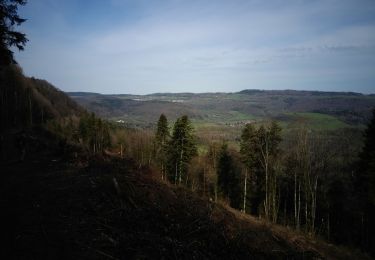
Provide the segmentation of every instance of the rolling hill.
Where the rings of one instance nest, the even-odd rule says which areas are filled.
[[[68,94],[81,105],[103,117],[115,120],[122,120],[132,126],[146,127],[155,122],[162,112],[172,120],[183,114],[188,115],[196,125],[236,126],[255,121],[274,119],[287,124],[300,120],[304,120],[308,122],[314,127],[325,130],[347,127],[360,127],[367,121],[371,113],[371,108],[375,107],[375,96],[349,92],[330,92],[281,90],[273,91],[251,90],[244,90],[236,93],[203,93],[199,94],[187,93],[161,93],[146,95],[105,95],[94,93],[72,92]]]

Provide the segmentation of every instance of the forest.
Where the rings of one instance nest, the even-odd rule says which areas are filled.
[[[332,243],[361,248],[368,252],[372,252],[372,224],[374,184],[373,167],[375,116],[370,120],[365,131],[350,128],[333,131],[315,131],[310,129],[302,122],[291,130],[285,131],[277,121],[258,123],[251,123],[244,125],[239,136],[233,141],[213,139],[208,135],[198,136],[189,117],[183,115],[174,122],[169,122],[165,115],[161,114],[153,129],[130,128],[118,123],[99,118],[95,114],[86,112],[72,101],[59,105],[59,115],[47,105],[54,100],[48,89],[53,93],[48,84],[38,80],[24,78],[18,68],[9,68],[10,73],[6,74],[8,79],[19,78],[21,88],[2,88],[2,111],[3,132],[13,128],[28,128],[39,125],[60,137],[64,143],[81,147],[78,151],[90,158],[113,156],[127,160],[131,158],[140,169],[149,168],[163,181],[186,188],[210,201],[219,202],[264,220],[291,228],[308,236],[322,238]],[[2,152],[4,159],[10,155],[4,152],[8,142],[4,140]],[[69,117],[62,111],[76,111]],[[47,98],[50,102],[45,102],[42,97]],[[31,84],[39,84],[37,89]],[[21,111],[20,105],[26,106]],[[44,97],[39,93],[47,93]]]
[[[363,123],[364,127],[347,127],[328,129],[313,128],[303,120],[294,122],[292,127],[288,127],[275,117],[262,120],[246,120],[239,125],[240,133],[232,132],[229,138],[206,131],[202,132],[197,131],[197,123],[184,113],[170,120],[163,112],[157,121],[149,123],[147,127],[134,127],[99,116],[83,108],[67,95],[46,81],[24,76],[21,68],[15,61],[10,47],[15,47],[22,50],[27,41],[25,35],[12,31],[13,26],[25,22],[17,14],[17,5],[23,5],[26,1],[1,1],[1,35],[0,94],[1,122],[0,132],[1,164],[9,172],[23,163],[37,161],[33,156],[34,142],[39,144],[43,152],[56,149],[71,161],[72,168],[87,171],[116,171],[118,165],[132,166],[132,174],[139,172],[148,172],[169,188],[193,194],[203,200],[236,210],[237,214],[249,215],[273,225],[283,226],[310,239],[319,239],[338,245],[361,250],[375,257],[374,245],[375,191],[375,108],[367,110],[368,117],[354,112],[353,121]],[[119,187],[117,180],[114,176],[111,180],[122,203],[127,194],[136,193],[130,188],[124,192]],[[129,203],[136,207],[129,195]],[[234,122],[219,122],[224,125]],[[110,259],[106,253],[98,252]],[[50,157],[48,162],[56,162]],[[117,163],[107,165],[112,160]],[[126,210],[121,203],[121,210]]]
[[[371,251],[373,226],[372,221],[374,184],[372,163],[373,157],[375,117],[370,121],[363,137],[363,145],[354,143],[358,136],[355,130],[348,129],[333,133],[314,132],[303,125],[284,136],[282,128],[274,121],[261,125],[248,124],[244,126],[238,144],[228,143],[224,140],[218,141],[205,140],[195,135],[192,124],[187,116],[182,116],[170,125],[163,113],[157,122],[154,132],[136,129],[130,129],[97,119],[93,115],[81,118],[74,128],[67,122],[65,130],[58,130],[72,141],[80,142],[87,147],[89,153],[102,153],[108,151],[122,157],[129,157],[134,159],[139,167],[149,167],[158,173],[161,179],[176,185],[181,185],[210,200],[220,201],[246,213],[289,227],[313,237],[317,236],[339,244],[358,247]]]

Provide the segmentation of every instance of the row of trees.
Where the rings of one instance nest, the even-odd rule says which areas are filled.
[[[276,122],[260,125],[248,124],[243,128],[239,145],[222,141],[206,141],[207,146],[201,148],[199,155],[196,148],[197,143],[187,116],[177,119],[170,134],[167,119],[162,114],[157,125],[155,137],[155,161],[159,168],[163,179],[168,179],[174,183],[181,183],[199,194],[212,198],[227,201],[229,205],[244,212],[264,218],[272,222],[282,224],[312,235],[319,235],[335,242],[360,246],[368,251],[372,251],[374,225],[372,221],[374,209],[375,179],[374,175],[375,155],[374,140],[375,118],[371,121],[365,135],[365,145],[361,153],[361,132],[352,128],[334,132],[314,132],[301,125],[284,133]]]
[[[45,125],[48,129],[62,138],[67,142],[79,143],[85,147],[89,154],[93,155],[102,154],[105,150],[111,146],[111,132],[112,132],[110,124],[106,121],[98,117],[93,113],[84,113],[79,117],[74,116],[59,118],[50,121]]]
[[[322,236],[333,242],[359,246],[371,252],[374,244],[372,233],[374,229],[373,221],[375,185],[374,176],[374,139],[375,119],[372,120],[364,137],[364,146],[362,150],[361,134],[360,130],[350,129],[328,133],[314,132],[301,125],[282,133],[281,127],[275,122],[261,125],[249,124],[244,127],[238,143],[198,139],[195,134],[188,116],[179,117],[170,127],[166,117],[161,114],[154,133],[146,130],[115,127],[91,114],[87,114],[79,119],[65,120],[64,135],[85,145],[93,153],[100,153],[111,145],[112,151],[117,151],[119,155],[133,158],[140,167],[147,166],[157,168],[161,174],[161,178],[175,184],[182,185],[201,195],[212,199],[226,201],[232,207],[276,223],[282,224],[312,235]]]
[[[85,144],[88,149],[92,154],[103,153],[103,151],[111,145],[111,141],[110,134],[109,124],[105,121],[97,117],[92,113],[91,114],[87,114],[81,117],[79,122],[78,131],[78,138],[79,142]]]
[[[239,160],[228,149],[228,145],[224,142],[219,150],[215,145],[210,147],[208,154],[202,156],[200,161],[204,161],[203,169],[194,169],[200,172],[196,177],[203,183],[203,189],[206,190],[206,183],[212,183],[215,199],[218,195],[223,199],[228,200],[231,206],[240,208],[241,196],[241,178],[244,172],[242,210],[250,213],[262,215],[276,223],[277,219],[279,206],[278,174],[281,170],[279,156],[280,152],[279,145],[281,141],[281,128],[274,122],[267,126],[260,126],[257,130],[253,125],[249,124],[244,128],[241,139],[241,155]],[[177,119],[170,134],[167,118],[162,114],[158,121],[155,136],[155,157],[163,179],[168,179],[174,183],[197,184],[193,179],[194,177],[189,181],[189,164],[193,157],[198,155],[196,141],[191,124],[187,116],[183,116]],[[216,176],[215,180],[207,181],[209,163]],[[193,175],[191,169],[190,174]]]

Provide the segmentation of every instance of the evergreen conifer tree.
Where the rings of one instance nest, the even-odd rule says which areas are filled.
[[[25,5],[27,1],[23,0],[0,0],[0,66],[8,65],[15,62],[13,55],[13,52],[9,49],[14,46],[19,50],[23,50],[25,45],[27,41],[26,35],[20,32],[14,30],[14,27],[19,25],[26,21],[26,20],[20,17],[17,12],[19,5]]]
[[[165,179],[166,175],[167,154],[168,150],[168,143],[170,136],[167,118],[164,114],[161,114],[157,123],[157,127],[155,135],[155,156],[157,160],[157,164],[159,165],[161,171],[162,177],[162,179]]]
[[[185,180],[188,169],[188,165],[192,158],[197,154],[197,150],[195,138],[193,131],[193,128],[189,119],[188,116],[184,115],[176,120],[173,128],[173,132],[168,151],[169,157],[169,175],[172,180],[176,185],[177,183],[181,184],[184,178]]]

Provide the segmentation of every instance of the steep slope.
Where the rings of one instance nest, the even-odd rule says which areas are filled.
[[[158,180],[148,168],[139,169],[130,159],[108,158],[93,158],[89,161],[83,158],[71,159],[69,149],[60,149],[52,137],[47,138],[45,134],[40,135],[36,132],[34,138],[26,141],[33,150],[24,161],[4,166],[1,175],[0,199],[5,221],[2,222],[2,235],[6,243],[3,259],[78,259],[362,259],[367,259],[362,255],[356,255],[322,242],[311,240],[284,228],[270,225],[195,195],[186,189],[169,185]]]
[[[51,120],[61,120],[67,117],[78,117],[86,111],[67,95],[46,81],[33,78],[25,77],[19,67],[13,65],[6,67],[0,67],[0,162],[7,162],[20,159],[22,151],[23,133],[34,127],[38,127]]]
[[[6,67],[2,67],[0,71],[0,97],[1,123],[0,132],[13,131],[40,124],[52,119],[57,119],[69,116],[78,116],[84,112],[84,109],[68,96],[46,81],[33,78],[25,77],[19,67],[13,65]]]

